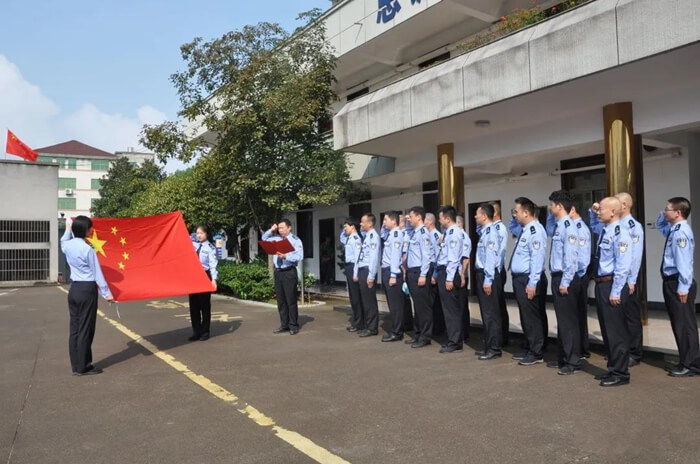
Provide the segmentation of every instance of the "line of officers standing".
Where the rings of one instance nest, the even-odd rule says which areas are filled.
[[[516,198],[508,227],[502,222],[499,202],[480,204],[475,216],[479,238],[474,262],[477,293],[483,325],[484,348],[474,353],[483,361],[501,358],[503,346],[508,344],[509,320],[504,297],[504,287],[509,270],[524,335],[523,351],[512,356],[521,366],[543,364],[549,330],[545,302],[548,282],[545,272],[548,244],[552,294],[557,322],[558,353],[556,360],[546,364],[560,375],[570,375],[580,370],[582,361],[590,357],[587,317],[589,281],[595,280],[595,297],[607,360],[607,373],[596,377],[602,387],[629,384],[629,367],[639,364],[642,356],[642,334],[641,305],[637,283],[644,250],[644,227],[630,214],[634,199],[626,192],[604,199],[589,209],[590,229],[582,219],[569,191],[559,190],[550,194],[546,227],[539,222],[536,205],[526,197]],[[385,212],[380,233],[375,230],[376,217],[371,213],[363,215],[359,224],[351,217],[345,221],[339,238],[345,249],[345,271],[352,310],[349,332],[365,337],[377,335],[379,321],[376,294],[377,272],[381,273],[390,313],[390,332],[382,337],[382,342],[401,341],[404,337],[404,322],[412,304],[414,316],[413,336],[405,342],[413,348],[421,348],[432,344],[434,302],[438,299],[444,316],[447,339],[439,353],[459,353],[469,336],[468,269],[472,248],[463,220],[452,206],[441,206],[437,217],[416,205],[404,216],[398,211]],[[661,267],[664,299],[680,354],[680,364],[666,368],[670,375],[676,377],[700,375],[700,351],[694,306],[696,286],[693,276],[694,237],[687,222],[691,203],[683,197],[671,198],[657,220],[657,227],[666,239]],[[509,234],[516,239],[510,258],[506,264],[506,247]],[[598,237],[594,256],[591,252],[591,230]]]

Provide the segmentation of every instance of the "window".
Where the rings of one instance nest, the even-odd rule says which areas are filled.
[[[109,160],[101,160],[93,159],[95,160],[91,160],[91,168],[94,172],[95,170],[102,171],[108,171],[110,163]]]
[[[76,199],[74,198],[59,198],[58,201],[58,209],[61,210],[75,210],[76,208]]]
[[[91,189],[95,190],[99,190],[101,187],[101,179],[91,179]]]
[[[425,208],[426,212],[430,212],[436,215],[439,208],[438,192],[434,192],[434,191],[438,190],[438,181],[432,181],[430,182],[423,182],[422,187],[423,192],[432,192],[434,193],[423,193],[423,207]]]
[[[58,162],[60,168],[69,169],[76,169],[77,167],[77,161],[76,159],[64,158],[57,158],[57,162]]]
[[[59,189],[75,189],[76,187],[76,178],[71,178],[59,177],[58,181],[58,185]]]
[[[313,230],[312,212],[297,212],[297,233],[302,242],[304,250],[304,258],[313,258]]]

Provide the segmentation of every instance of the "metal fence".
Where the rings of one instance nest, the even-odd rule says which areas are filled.
[[[0,281],[47,281],[50,277],[50,221],[36,220],[0,220]]]

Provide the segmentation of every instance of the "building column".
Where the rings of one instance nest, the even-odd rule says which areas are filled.
[[[607,105],[603,108],[605,139],[605,160],[608,195],[614,195],[621,192],[627,192],[633,197],[634,203],[631,213],[644,227],[645,222],[644,211],[644,201],[642,147],[642,138],[634,134],[633,123],[633,107],[631,102],[622,102]],[[638,280],[642,311],[642,318],[646,326],[648,318],[646,296],[646,268],[644,259]]]
[[[440,206],[447,205],[451,205],[455,207],[460,215],[464,213],[464,175],[463,168],[454,166],[454,143],[438,144],[437,151],[438,173],[438,197]]]

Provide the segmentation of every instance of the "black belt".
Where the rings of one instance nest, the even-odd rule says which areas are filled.
[[[513,278],[522,277],[529,277],[529,273],[519,273],[511,272],[511,274]]]
[[[553,271],[555,272],[551,272],[551,276],[554,277],[558,277],[563,276],[563,271]]]
[[[443,265],[439,265],[441,266],[437,266],[437,270],[440,271],[446,270],[447,268],[447,266]]]
[[[679,274],[671,274],[673,275],[665,276],[667,275],[662,275],[662,280],[665,281],[677,281],[679,277]]]
[[[606,275],[604,276],[598,276],[594,277],[594,281],[597,283],[608,282],[613,281],[614,276],[612,275]]]
[[[291,270],[296,270],[296,267],[292,266],[293,267],[279,268],[275,268],[275,271],[279,272],[283,272]]]

